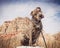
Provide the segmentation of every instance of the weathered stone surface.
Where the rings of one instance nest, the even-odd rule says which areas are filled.
[[[17,46],[22,46],[22,42],[24,41],[26,35],[27,38],[31,37],[29,35],[33,28],[33,25],[30,19],[26,17],[27,18],[21,18],[19,17],[11,21],[5,21],[4,24],[1,25],[0,30],[0,48],[15,48]]]
[[[15,32],[19,32],[17,31],[21,32],[25,32],[29,33],[27,32],[33,28],[33,25],[30,19],[26,17],[24,18],[19,17],[17,18],[13,19],[15,20],[9,21],[5,21],[4,23],[0,28],[0,32],[8,33]]]

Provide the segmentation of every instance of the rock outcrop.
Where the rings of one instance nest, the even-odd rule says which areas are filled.
[[[30,38],[30,33],[32,32],[33,26],[33,25],[30,19],[26,17],[27,18],[23,18],[19,17],[11,21],[5,21],[0,27],[0,48],[15,48],[17,46],[22,46],[24,41],[24,39],[25,41],[27,37],[27,39]]]

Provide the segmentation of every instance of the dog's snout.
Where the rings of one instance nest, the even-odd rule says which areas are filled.
[[[44,18],[44,15],[41,15],[41,18]]]

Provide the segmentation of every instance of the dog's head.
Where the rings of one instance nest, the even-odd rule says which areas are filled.
[[[45,17],[43,15],[40,7],[38,7],[31,12],[32,18],[33,16],[36,20],[40,20]]]

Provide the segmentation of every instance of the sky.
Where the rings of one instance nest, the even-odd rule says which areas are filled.
[[[0,25],[4,23],[3,22],[7,20],[11,20],[17,17],[27,17],[31,19],[31,17],[30,12],[37,7],[41,7],[42,11],[44,15],[44,18],[42,20],[43,26],[43,30],[47,33],[54,34],[58,32],[60,32],[60,0],[0,0]]]

